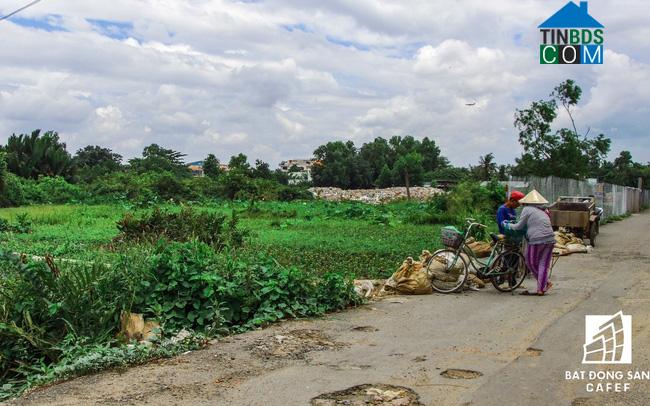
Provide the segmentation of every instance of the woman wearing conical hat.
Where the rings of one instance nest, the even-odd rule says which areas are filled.
[[[502,224],[504,228],[517,231],[526,229],[526,237],[527,243],[526,256],[526,260],[528,267],[537,280],[537,295],[542,296],[552,285],[548,279],[549,270],[550,268],[555,240],[553,229],[551,223],[550,216],[545,206],[549,202],[538,192],[534,190],[518,201],[524,206],[518,223],[511,223],[505,222]],[[532,294],[525,290],[522,294]]]

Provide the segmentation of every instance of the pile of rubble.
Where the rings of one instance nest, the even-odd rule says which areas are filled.
[[[396,187],[381,189],[368,189],[346,190],[334,187],[313,187],[308,190],[313,194],[315,198],[331,201],[354,201],[375,204],[388,202],[407,198],[406,187]],[[440,189],[429,187],[410,187],[411,199],[424,201],[438,194],[445,193]]]

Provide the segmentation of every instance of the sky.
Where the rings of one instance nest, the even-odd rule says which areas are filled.
[[[635,161],[650,162],[650,14],[645,0],[590,0],[589,13],[605,26],[605,61],[603,65],[539,65],[540,24],[565,4],[567,0],[410,0],[406,1],[362,0],[183,0],[44,0],[0,24],[0,144],[14,133],[25,133],[37,128],[58,131],[71,153],[86,145],[103,145],[128,158],[139,156],[145,146],[154,143],[186,153],[186,161],[198,160],[213,152],[222,162],[238,152],[275,164],[285,159],[310,157],[317,146],[332,140],[352,140],[358,146],[375,138],[402,135],[434,139],[454,165],[477,164],[480,155],[494,153],[499,163],[512,163],[521,153],[513,123],[514,109],[527,107],[532,101],[547,98],[555,85],[570,77],[583,88],[583,97],[574,115],[579,131],[612,138],[612,160],[622,150],[630,150]],[[0,0],[0,16],[27,4],[27,0]],[[555,124],[556,129],[570,124],[563,113]]]

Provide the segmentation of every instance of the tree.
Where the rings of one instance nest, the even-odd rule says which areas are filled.
[[[341,141],[335,141],[320,146],[313,152],[317,162],[312,169],[313,183],[317,186],[335,186],[348,189],[353,189],[364,188],[372,186],[372,170],[369,163],[360,158],[352,141],[343,142]]]
[[[479,165],[475,168],[478,180],[487,181],[491,179],[497,171],[497,165],[494,161],[494,153],[488,153],[487,155],[479,157]]]
[[[394,152],[386,139],[378,137],[371,142],[363,144],[359,151],[359,157],[368,163],[371,169],[371,178],[376,180],[385,165],[392,166],[395,160]]]
[[[189,177],[191,172],[182,158],[186,155],[170,149],[163,148],[156,144],[152,144],[144,148],[141,158],[134,158],[129,161],[130,168],[139,173],[152,172],[159,172],[168,171],[173,173],[177,176],[184,177]]]
[[[393,179],[393,174],[391,170],[387,164],[385,164],[382,168],[375,182],[375,185],[380,188],[386,188],[392,186]]]
[[[60,142],[57,132],[49,131],[41,135],[41,130],[37,129],[29,135],[25,134],[13,135],[9,137],[5,150],[7,154],[6,159],[8,169],[15,174],[22,177],[36,179],[40,176],[60,176],[65,177],[68,181],[72,179],[75,173],[75,167],[73,159],[67,151],[65,143]]]
[[[252,177],[260,179],[272,179],[273,173],[271,172],[269,164],[258,159],[255,162],[255,167],[252,171]]]
[[[508,180],[508,177],[511,172],[512,168],[511,165],[498,165],[497,177],[499,181],[504,181]]]
[[[629,151],[621,151],[618,157],[612,162],[606,162],[603,166],[599,178],[603,181],[609,183],[633,187],[637,187],[639,178],[641,177],[644,189],[650,187],[650,163],[644,165],[634,161]]]
[[[74,159],[80,177],[82,181],[89,182],[94,180],[99,176],[117,171],[121,169],[122,156],[113,152],[109,149],[98,146],[87,146],[76,152]]]
[[[4,193],[5,188],[7,171],[6,154],[5,152],[0,150],[0,193]]]
[[[232,171],[247,175],[250,175],[251,169],[249,162],[248,164],[248,159],[246,155],[242,153],[239,154],[231,157],[228,165],[229,171],[233,172]]]
[[[431,140],[427,137],[424,137],[418,147],[416,148],[417,152],[421,154],[423,158],[423,170],[426,172],[432,172],[444,167],[448,165],[448,161],[445,157],[441,156],[441,152],[440,148],[436,145],[435,141]]]
[[[410,195],[411,177],[415,178],[422,175],[422,166],[423,156],[416,152],[411,152],[401,157],[396,161],[394,169],[401,177],[403,177],[407,192],[407,198],[410,199]]]
[[[517,165],[512,172],[519,175],[556,176],[581,179],[595,174],[609,151],[611,140],[601,134],[594,138],[588,138],[589,130],[583,135],[579,135],[572,113],[572,109],[579,102],[582,91],[578,85],[571,80],[567,80],[556,87],[551,94],[552,99],[533,102],[529,108],[521,110],[516,110],[514,125],[519,131],[519,142],[524,148],[524,152],[521,157],[517,159]],[[553,133],[551,125],[557,116],[558,102],[563,106],[572,122],[572,129],[562,128]]]
[[[220,162],[219,161],[214,154],[209,154],[206,158],[203,163],[203,171],[205,175],[210,178],[217,178],[222,174],[222,170],[220,166]]]

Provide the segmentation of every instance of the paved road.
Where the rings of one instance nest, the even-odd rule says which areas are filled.
[[[605,366],[581,366],[585,314],[613,314],[620,310],[633,316],[633,364],[610,369],[650,371],[650,237],[650,214],[646,213],[601,228],[597,249],[593,253],[562,258],[553,273],[555,287],[551,294],[542,298],[497,293],[493,288],[459,295],[438,295],[395,297],[321,319],[289,322],[216,342],[206,349],[169,360],[129,369],[123,373],[109,372],[82,378],[37,391],[16,401],[20,405],[154,404],[231,405],[306,405],[317,395],[367,383],[384,383],[409,387],[419,393],[422,403],[428,405],[571,405],[650,404],[650,381],[633,382],[629,392],[622,394],[596,394],[586,392],[585,382],[566,381],[564,371],[605,369]],[[439,374],[449,368],[470,369],[484,374],[476,379],[448,379]]]

